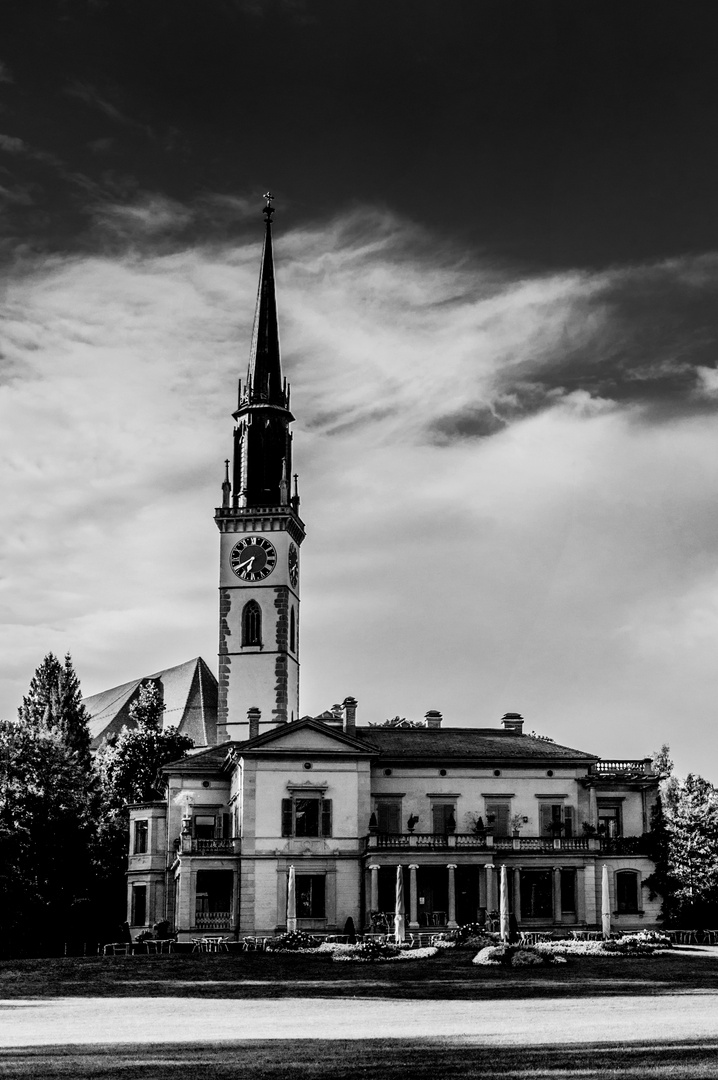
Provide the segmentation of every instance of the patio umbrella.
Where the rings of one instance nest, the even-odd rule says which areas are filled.
[[[508,887],[507,868],[505,864],[501,866],[500,887],[500,937],[503,942],[508,942],[510,934],[509,921]]]
[[[288,933],[297,931],[296,905],[296,893],[295,870],[294,865],[290,865],[288,875],[287,898],[287,916],[286,920]]]
[[[603,864],[602,875],[601,919],[602,923],[602,934],[604,939],[609,938],[611,933],[611,909],[609,885],[609,877],[607,864]]]
[[[398,864],[396,879],[396,892],[394,922],[394,937],[397,944],[404,942],[405,938],[405,911],[403,877],[402,866]]]

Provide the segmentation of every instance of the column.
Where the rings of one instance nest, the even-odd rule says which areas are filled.
[[[518,924],[521,922],[520,880],[521,867],[514,866],[513,869],[513,913]]]
[[[576,871],[576,912],[578,925],[586,924],[585,882],[585,868],[579,866]]]
[[[370,874],[370,911],[378,911],[378,899],[379,895],[378,880],[379,865],[373,864],[368,867]],[[369,919],[369,923],[371,926],[371,919]]]
[[[555,924],[561,924],[561,871],[560,867],[553,867],[553,920]]]
[[[448,876],[448,920],[447,924],[449,928],[457,928],[456,915],[456,902],[455,879],[456,864],[447,864]]]
[[[600,906],[597,905],[596,884],[596,867],[594,862],[585,864],[584,871],[584,890],[583,888],[585,920],[587,926],[591,927],[600,926]]]
[[[497,909],[494,870],[494,864],[489,864],[486,864],[486,906],[487,914],[489,914]]]
[[[418,907],[417,902],[418,898],[417,887],[417,876],[418,864],[409,864],[410,878],[410,904],[409,929],[414,930],[419,930],[418,915]]]
[[[593,784],[588,788],[589,802],[589,823],[598,828],[598,815],[596,789]]]

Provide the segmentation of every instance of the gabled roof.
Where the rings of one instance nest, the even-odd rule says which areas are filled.
[[[570,748],[542,739],[499,729],[363,727],[356,730],[357,738],[377,748],[382,758],[446,760],[451,759],[490,760],[574,762],[589,764],[598,760],[598,756]]]
[[[128,710],[139,694],[140,686],[149,681],[156,683],[161,689],[165,706],[163,727],[174,726],[194,740],[196,745],[212,745],[216,742],[217,688],[216,678],[202,658],[198,657],[180,665],[142,677],[83,699],[90,716],[89,726],[93,749],[99,747],[110,734],[120,731],[123,726],[134,727]]]
[[[264,732],[252,739],[232,744],[233,748],[242,753],[267,752],[298,752],[305,749],[314,753],[321,752],[325,748],[326,752],[347,751],[364,755],[376,753],[375,749],[364,740],[345,733],[341,728],[329,725],[316,718],[306,717],[291,723],[278,725],[275,729]]]

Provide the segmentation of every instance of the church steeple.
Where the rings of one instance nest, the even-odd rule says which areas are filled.
[[[233,415],[238,424],[235,431],[232,504],[236,507],[245,508],[289,505],[289,488],[288,479],[291,475],[291,437],[289,426],[293,418],[289,408],[289,389],[282,377],[273,261],[272,234],[273,195],[267,192],[264,210],[266,221],[256,306],[247,377],[244,388],[240,382],[238,407]]]
[[[264,212],[266,221],[257,299],[246,383],[240,386],[235,418],[233,466],[227,460],[220,507],[214,513],[220,536],[218,740],[248,738],[257,721],[260,731],[279,723],[291,722],[299,716],[299,549],[305,534],[299,511],[299,492],[291,493],[292,465],[291,413],[289,409],[289,389],[282,379],[272,247],[272,195],[266,194]]]
[[[269,191],[265,196],[266,204],[263,211],[266,218],[264,243],[260,268],[259,282],[247,377],[246,390],[250,400],[272,402],[283,407],[287,405],[282,381],[272,243],[272,215],[274,211],[272,204],[274,197]]]

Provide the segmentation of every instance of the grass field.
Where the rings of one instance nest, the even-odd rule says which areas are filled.
[[[522,1046],[485,1044],[465,1036],[415,1038],[397,1030],[397,1037],[347,1040],[339,1029],[340,1038],[281,1038],[266,1040],[213,1042],[209,1024],[207,1042],[79,1045],[32,1047],[0,1051],[0,1074],[13,1078],[129,1080],[177,1080],[178,1075],[213,1080],[232,1078],[259,1080],[331,1080],[438,1080],[443,1077],[491,1080],[615,1080],[718,1078],[718,1037],[686,1038],[668,1024],[658,1039],[640,1038],[640,1020],[628,1044],[611,1043],[611,1010],[624,1009],[619,994],[645,1003],[646,1018],[661,1004],[673,1016],[671,998],[691,1010],[702,1001],[712,1010],[712,995],[718,995],[718,950],[679,950],[649,959],[585,958],[561,966],[518,971],[473,966],[471,952],[446,952],[420,964],[335,964],[328,957],[268,956],[261,954],[127,957],[10,961],[0,963],[0,997],[5,1000],[1,1023],[12,1024],[13,1000],[47,999],[148,997],[217,999],[216,1009],[224,1011],[237,999],[265,999],[271,1016],[271,998],[341,999],[353,1010],[352,999],[381,999],[390,1013],[393,1001],[417,1000],[417,1009],[450,1011],[459,1000],[494,1009],[507,1029],[536,1007],[548,1007],[559,1037],[546,1046],[530,1035]],[[571,1002],[588,1014],[589,1023],[576,1034],[557,1024]],[[597,1043],[590,1032],[599,1023],[608,1039]]]
[[[5,961],[0,964],[0,998],[14,998],[85,995],[102,996],[210,996],[233,999],[250,997],[343,996],[356,992],[364,996],[425,999],[438,997],[478,1000],[502,997],[554,997],[628,993],[648,995],[718,989],[718,950],[678,950],[645,959],[574,957],[565,965],[517,970],[472,965],[473,951],[447,951],[421,963],[380,963],[360,964],[332,962],[328,956],[251,953],[213,955],[106,957]]]

